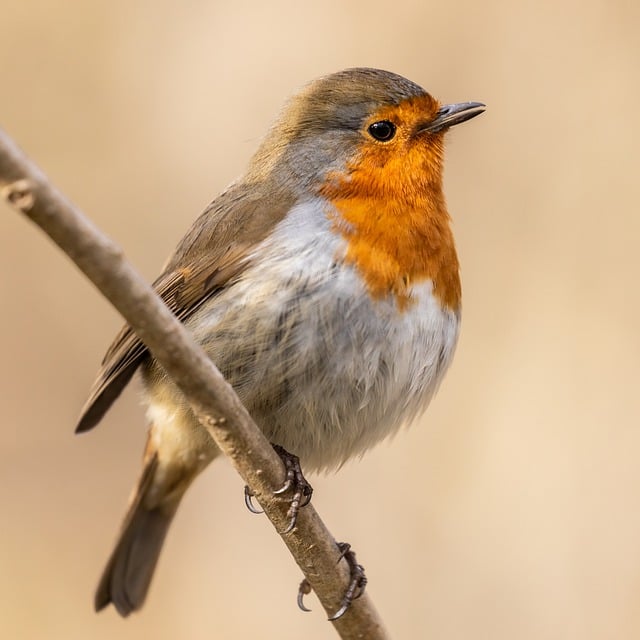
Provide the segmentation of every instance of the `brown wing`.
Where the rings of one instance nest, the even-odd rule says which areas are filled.
[[[293,202],[286,194],[276,200],[269,198],[260,198],[255,188],[249,192],[246,187],[232,187],[213,202],[195,223],[179,245],[163,273],[154,284],[154,288],[174,314],[183,322],[217,292],[235,280],[247,266],[250,252],[284,216]],[[147,355],[147,349],[130,327],[126,324],[116,337],[106,353],[96,379],[81,413],[76,429],[77,433],[89,430],[98,423],[128,383],[139,366]],[[266,205],[267,212],[258,211]]]
[[[160,277],[154,284],[154,288],[174,314],[183,321],[193,313],[208,299],[224,286],[245,267],[244,254],[235,248],[222,262],[215,265],[206,263],[169,272]],[[76,432],[87,431],[97,424],[128,383],[147,354],[147,349],[130,327],[126,324],[119,333],[105,355],[100,370],[81,413]]]

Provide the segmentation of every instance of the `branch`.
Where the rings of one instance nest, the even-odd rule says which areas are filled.
[[[283,483],[283,468],[281,462],[228,383],[180,322],[172,314],[153,290],[126,260],[121,249],[97,229],[76,207],[51,185],[46,177],[0,128],[0,191],[8,202],[40,227],[71,259],[123,316],[185,395],[197,417],[252,491],[314,590],[327,613],[331,616],[340,606],[340,600],[347,587],[349,574],[346,564],[341,559],[333,537],[311,504],[300,510],[295,529],[285,534],[288,523],[287,505],[272,492]],[[353,602],[344,616],[333,622],[339,636],[345,640],[359,639],[384,640],[388,637],[367,593]]]

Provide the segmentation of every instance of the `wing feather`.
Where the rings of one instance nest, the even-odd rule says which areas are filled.
[[[244,187],[232,187],[216,199],[197,220],[178,247],[163,273],[154,283],[154,288],[171,311],[183,322],[203,304],[223,288],[233,283],[249,264],[252,251],[286,213],[293,201],[284,194],[277,202],[276,207],[271,199],[268,215],[260,215],[261,199]],[[146,347],[129,326],[125,325],[119,332],[104,356],[100,370],[82,409],[76,429],[76,433],[88,431],[98,423],[129,382],[140,365],[149,355]]]

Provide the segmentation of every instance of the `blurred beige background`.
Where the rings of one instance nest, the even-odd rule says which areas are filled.
[[[0,117],[2,125],[76,203],[122,246],[149,280],[202,207],[240,172],[286,96],[316,76],[350,66],[378,66],[406,75],[445,101],[482,100],[489,106],[485,115],[451,133],[445,185],[463,264],[464,326],[455,364],[424,421],[334,476],[315,478],[314,502],[336,537],[352,542],[368,572],[371,592],[394,638],[561,640],[640,637],[640,325],[639,273],[640,11],[637,1],[568,2],[319,2],[59,2],[0,0]],[[7,207],[0,205],[0,399],[0,637],[38,639],[335,638],[313,596],[311,614],[299,613],[294,602],[299,572],[264,518],[251,516],[243,506],[242,483],[225,462],[214,465],[189,493],[171,533],[146,607],[128,620],[91,611],[93,590],[113,540],[138,468],[145,428],[135,389],[130,389],[98,429],[80,438],[72,434],[74,422],[104,350],[120,323],[118,316],[47,239]]]

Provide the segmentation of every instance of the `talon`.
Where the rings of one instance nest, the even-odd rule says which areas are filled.
[[[350,603],[344,603],[336,613],[332,616],[328,618],[328,621],[332,622],[338,620],[346,612],[350,605]]]
[[[298,457],[288,453],[284,448],[279,445],[272,444],[273,449],[281,459],[285,467],[285,473],[286,471],[285,479],[282,486],[278,489],[274,491],[274,495],[281,495],[290,489],[293,485],[296,478],[296,467],[299,472],[300,467]]]
[[[287,514],[290,519],[289,524],[283,533],[288,533],[293,530],[296,524],[298,512],[303,507],[309,504],[311,500],[313,489],[303,475],[298,457],[288,452],[282,447],[274,444],[272,446],[283,462],[286,472],[286,476],[283,485],[278,490],[274,491],[275,496],[283,494],[291,489],[294,491]]]
[[[291,478],[287,475],[287,477],[285,481],[281,487],[273,492],[275,496],[276,495],[280,495],[284,493],[290,489],[293,483],[293,479]],[[289,473],[289,469],[288,472],[286,473]]]
[[[248,510],[252,513],[257,514],[261,514],[265,512],[262,509],[256,508],[252,500],[254,495],[246,484],[244,488],[245,500],[245,504]]]
[[[340,618],[348,609],[353,601],[358,598],[364,593],[367,581],[363,566],[357,563],[355,555],[348,543],[336,543],[340,552],[340,556],[338,562],[343,559],[347,562],[350,572],[350,581],[346,591],[342,598],[340,607],[329,619],[329,621],[334,621]]]
[[[300,506],[301,507],[307,506],[311,501],[311,499],[313,491],[312,487],[308,485],[304,487],[303,491],[303,495],[305,498],[304,502],[301,503]]]
[[[309,612],[312,610],[305,606],[303,600],[305,595],[308,595],[312,590],[311,585],[305,577],[300,583],[298,591],[297,602],[299,609],[305,612]]]
[[[288,516],[289,514],[290,520],[288,526],[283,530],[283,534],[286,534],[291,532],[294,528],[296,524],[297,520],[297,511],[294,516],[290,516],[290,509],[287,513]]]

